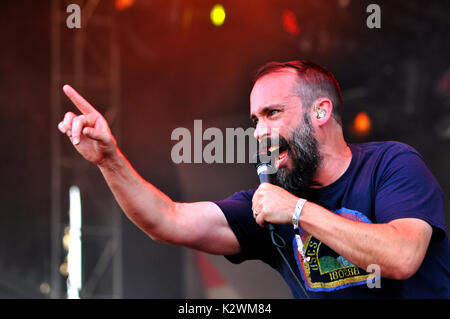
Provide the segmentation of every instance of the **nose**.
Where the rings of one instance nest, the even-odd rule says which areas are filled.
[[[256,140],[261,141],[262,138],[265,137],[269,137],[270,135],[270,128],[265,124],[263,120],[259,120],[254,132],[254,136]]]

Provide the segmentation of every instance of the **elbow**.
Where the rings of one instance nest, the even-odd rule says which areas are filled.
[[[405,266],[394,269],[392,276],[392,279],[399,280],[406,280],[413,276],[414,275],[416,271],[409,268]]]
[[[163,243],[164,241],[164,237],[161,233],[155,226],[146,224],[145,223],[141,223],[136,225],[140,228],[151,240],[156,242]]]
[[[182,219],[177,212],[181,211],[180,210],[180,203],[172,202],[165,209],[156,222],[150,226],[149,224],[145,231],[150,238],[154,241],[160,243],[174,245],[181,245],[182,243],[183,237],[186,237],[184,229],[185,228],[182,224]]]
[[[144,229],[144,231],[151,240],[158,243],[167,244],[174,244],[170,238],[171,238],[168,234],[161,230],[152,228],[153,229]]]
[[[175,224],[171,217],[172,213],[172,207],[165,212],[161,214],[159,218],[150,221],[146,220],[140,220],[137,225],[151,240],[159,243],[168,244],[173,244],[174,232],[174,226]]]
[[[155,234],[148,231],[145,231],[147,235],[152,241],[160,243],[165,243],[165,242],[163,238]]]
[[[422,260],[418,260],[417,256],[412,252],[408,253],[404,253],[403,256],[399,257],[393,268],[392,274],[392,278],[396,280],[406,280],[412,277],[416,273],[420,266]]]

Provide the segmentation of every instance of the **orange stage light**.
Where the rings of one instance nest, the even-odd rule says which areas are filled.
[[[128,8],[134,4],[134,0],[115,0],[115,6],[116,10],[120,11],[124,10]]]
[[[354,119],[352,128],[354,133],[358,136],[361,137],[365,137],[370,133],[372,124],[371,125],[371,120],[367,113],[365,112],[359,112]]]

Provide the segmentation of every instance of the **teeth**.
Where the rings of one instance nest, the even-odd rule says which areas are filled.
[[[272,152],[279,149],[281,147],[277,146],[271,146],[271,148],[270,146],[268,150],[271,152]]]
[[[279,153],[278,159],[277,157],[275,164],[278,168],[280,162],[282,162],[287,156],[287,152],[283,151],[280,155]]]

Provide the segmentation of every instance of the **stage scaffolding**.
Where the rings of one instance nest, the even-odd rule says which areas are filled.
[[[68,190],[71,185],[77,185],[81,191],[83,218],[81,235],[83,246],[83,276],[80,294],[81,298],[122,298],[122,233],[121,224],[122,214],[111,193],[107,189],[106,184],[95,166],[85,160],[76,152],[67,139],[57,129],[57,125],[67,111],[76,112],[67,98],[63,95],[62,86],[66,83],[70,84],[98,109],[106,118],[117,140],[120,141],[120,91],[119,48],[114,22],[114,8],[110,8],[112,1],[105,2],[96,0],[78,1],[51,0],[51,110],[51,223],[50,298],[66,298],[66,277],[61,270],[66,254],[63,244],[63,237],[68,225]],[[70,4],[78,4],[81,9],[81,28],[68,28],[66,21],[70,13],[65,11]]]

